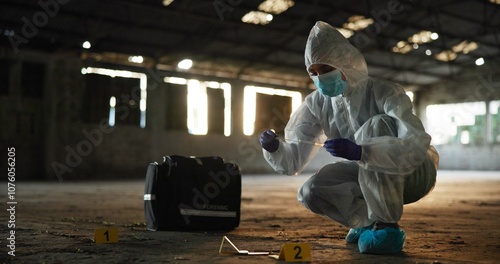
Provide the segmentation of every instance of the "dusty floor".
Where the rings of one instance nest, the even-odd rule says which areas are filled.
[[[244,176],[240,227],[227,233],[209,232],[150,232],[145,229],[142,198],[143,184],[142,180],[121,182],[65,182],[61,183],[16,182],[15,241],[15,258],[6,253],[11,250],[7,246],[10,229],[7,224],[9,216],[4,209],[0,215],[0,232],[3,236],[0,263],[280,263],[266,256],[218,255],[221,238],[226,235],[241,249],[278,252],[284,242],[311,243],[313,263],[499,263],[500,252],[500,172],[457,172],[445,171],[439,173],[438,183],[432,194],[415,204],[406,206],[404,215],[400,225],[406,230],[407,240],[403,253],[393,256],[364,255],[359,253],[356,245],[346,245],[344,238],[348,229],[332,221],[308,212],[295,199],[297,189],[308,176],[291,177],[281,176]],[[93,239],[94,229],[108,226],[119,227],[119,242],[115,244],[94,244]],[[6,203],[7,183],[1,182],[3,207],[9,208]]]

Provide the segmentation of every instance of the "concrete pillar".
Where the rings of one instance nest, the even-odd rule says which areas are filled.
[[[243,120],[244,98],[244,88],[246,84],[238,80],[236,80],[230,84],[232,84],[231,98],[232,98],[231,102],[232,108],[232,135],[239,135],[237,136],[243,135]]]
[[[147,106],[146,115],[146,128],[150,133],[151,137],[150,148],[151,161],[160,161],[159,159],[165,154],[165,150],[161,148],[164,145],[160,143],[164,140],[164,136],[165,132],[167,115],[167,90],[162,78],[153,70],[148,70]]]
[[[82,97],[84,85],[81,73],[81,62],[77,56],[66,55],[60,56],[55,55],[50,57],[50,61],[47,66],[46,82],[44,94],[45,126],[45,158],[44,162],[45,166],[44,170],[46,179],[63,181],[65,177],[70,178],[75,171],[82,169],[82,160],[78,159],[77,155],[73,155],[71,160],[68,149],[75,149],[78,142],[84,139],[82,132],[81,119],[81,111],[85,111],[82,107]]]
[[[10,97],[14,97],[19,98],[22,96],[21,82],[22,66],[22,61],[20,60],[16,60],[11,63],[9,73],[9,93]]]

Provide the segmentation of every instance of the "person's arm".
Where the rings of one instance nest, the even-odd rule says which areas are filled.
[[[317,153],[321,145],[325,138],[323,131],[317,119],[311,111],[311,104],[316,102],[311,97],[307,97],[305,102],[293,113],[285,129],[285,138],[280,140],[278,149],[274,152],[269,152],[263,149],[263,154],[265,159],[274,170],[279,173],[289,175],[296,175],[300,173]]]
[[[356,135],[356,142],[362,146],[362,156],[359,162],[360,166],[368,170],[397,174],[405,174],[413,172],[417,167],[423,163],[430,145],[431,137],[425,131],[420,119],[413,114],[412,109],[412,103],[402,88],[387,82],[380,81],[378,88],[374,91],[378,106],[386,114],[394,119],[397,129],[397,137],[386,136],[376,137],[366,137],[361,133]]]

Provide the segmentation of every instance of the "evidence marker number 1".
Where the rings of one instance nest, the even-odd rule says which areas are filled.
[[[118,241],[118,228],[116,227],[111,227],[107,228],[101,228],[95,229],[94,234],[94,240],[96,244],[115,243],[119,242]]]

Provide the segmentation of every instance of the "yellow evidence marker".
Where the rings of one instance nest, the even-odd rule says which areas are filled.
[[[282,247],[279,256],[277,255],[271,255],[269,256],[279,260],[283,260],[286,262],[311,262],[311,251],[310,244],[306,243],[286,243],[282,245]]]
[[[101,228],[95,229],[94,234],[94,240],[96,244],[113,243],[117,243],[118,241],[118,228],[116,227],[110,227],[108,228]]]

